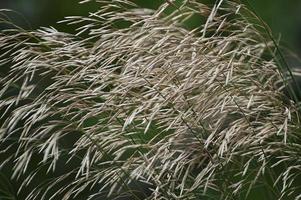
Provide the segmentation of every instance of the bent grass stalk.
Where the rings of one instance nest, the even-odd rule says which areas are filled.
[[[287,82],[287,75],[283,75],[282,64],[273,52],[280,49],[268,30],[268,38],[255,26],[267,26],[241,2],[220,0],[211,7],[196,0],[184,1],[167,1],[155,10],[141,8],[131,1],[124,0],[100,1],[99,11],[92,13],[87,17],[79,16],[67,17],[63,23],[77,25],[76,34],[63,33],[51,28],[27,31],[12,24],[14,28],[1,32],[0,39],[1,67],[10,67],[8,74],[0,79],[1,143],[2,156],[6,152],[13,152],[13,156],[7,156],[5,162],[14,166],[12,176],[24,180],[18,194],[26,193],[26,199],[95,199],[104,197],[114,199],[197,199],[201,198],[246,199],[263,182],[271,199],[298,199],[300,192],[298,185],[300,178],[300,135],[299,108],[296,95],[285,96],[284,89],[294,92]],[[204,22],[198,27],[190,29],[187,23],[194,19]],[[43,173],[52,177],[41,184],[35,185],[38,178]],[[258,24],[249,19],[249,14],[257,19]],[[28,187],[35,187],[31,192],[25,192]],[[12,138],[17,138],[15,143],[11,143]]]

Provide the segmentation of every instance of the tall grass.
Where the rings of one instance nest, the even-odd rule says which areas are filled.
[[[99,10],[86,17],[80,16],[68,17],[62,22],[77,27],[73,33],[63,33],[53,28],[42,28],[38,30],[26,30],[16,27],[2,31],[0,37],[1,67],[9,68],[9,72],[0,79],[0,107],[1,113],[0,132],[2,167],[13,165],[12,177],[21,180],[18,194],[26,194],[26,199],[218,199],[245,199],[262,189],[266,199],[301,199],[300,181],[301,163],[300,126],[298,100],[290,85],[290,71],[282,60],[278,45],[256,15],[240,2],[221,0],[210,6],[197,0],[175,1],[166,1],[155,10],[140,7],[128,0],[99,1]],[[44,182],[39,181],[40,177],[44,177]],[[7,11],[2,11],[4,19]]]

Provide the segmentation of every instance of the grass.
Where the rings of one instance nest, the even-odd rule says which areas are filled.
[[[9,68],[8,75],[1,77],[0,104],[1,115],[0,128],[0,146],[4,169],[12,165],[11,176],[20,183],[18,198],[33,199],[238,199],[300,199],[300,129],[298,97],[291,86],[292,74],[284,61],[278,45],[265,25],[256,14],[239,1],[218,1],[213,5],[203,4],[196,0],[163,2],[156,10],[141,8],[131,1],[100,1],[99,11],[92,13],[87,17],[79,16],[67,17],[62,23],[78,26],[74,34],[61,32],[52,28],[43,28],[36,30],[24,30],[11,24],[12,28],[2,31],[0,37],[1,67]],[[5,20],[6,12],[2,11]]]

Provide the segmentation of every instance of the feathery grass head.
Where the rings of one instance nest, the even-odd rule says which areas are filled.
[[[196,0],[182,1],[167,1],[155,10],[141,8],[131,1],[123,0],[100,1],[100,10],[85,17],[67,17],[63,23],[77,25],[76,34],[63,33],[51,28],[27,31],[17,29],[4,31],[0,35],[1,67],[9,67],[8,74],[0,79],[1,149],[6,153],[10,152],[3,165],[12,162],[14,167],[12,177],[22,179],[21,193],[29,185],[34,185],[35,189],[27,194],[27,199],[45,199],[49,198],[74,199],[88,198],[95,199],[103,197],[121,199],[191,199],[208,198],[235,199],[248,196],[252,188],[265,184],[270,185],[273,199],[297,198],[301,191],[298,185],[300,169],[300,143],[298,109],[294,99],[284,94],[287,83],[285,74],[274,53],[278,47],[262,30],[262,25],[253,22],[254,15],[243,4],[232,1],[219,1],[211,7]],[[49,174],[50,178],[44,183],[36,183],[41,174]]]

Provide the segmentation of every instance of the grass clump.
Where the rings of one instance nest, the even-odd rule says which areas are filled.
[[[26,199],[101,199],[247,199],[259,188],[263,188],[269,199],[299,199],[301,194],[298,182],[300,178],[300,128],[298,102],[288,84],[287,70],[277,58],[278,45],[261,29],[266,30],[251,11],[241,2],[222,0],[211,6],[196,0],[163,2],[156,10],[141,8],[131,1],[124,0],[100,1],[100,10],[87,16],[67,17],[63,23],[78,25],[74,33],[64,33],[52,28],[27,31],[17,28],[2,31],[0,38],[1,67],[9,67],[9,72],[0,79],[1,141],[1,154],[3,158],[3,166],[13,166],[12,177],[21,180],[19,194],[25,194]],[[44,182],[38,182],[40,176],[45,178]]]

